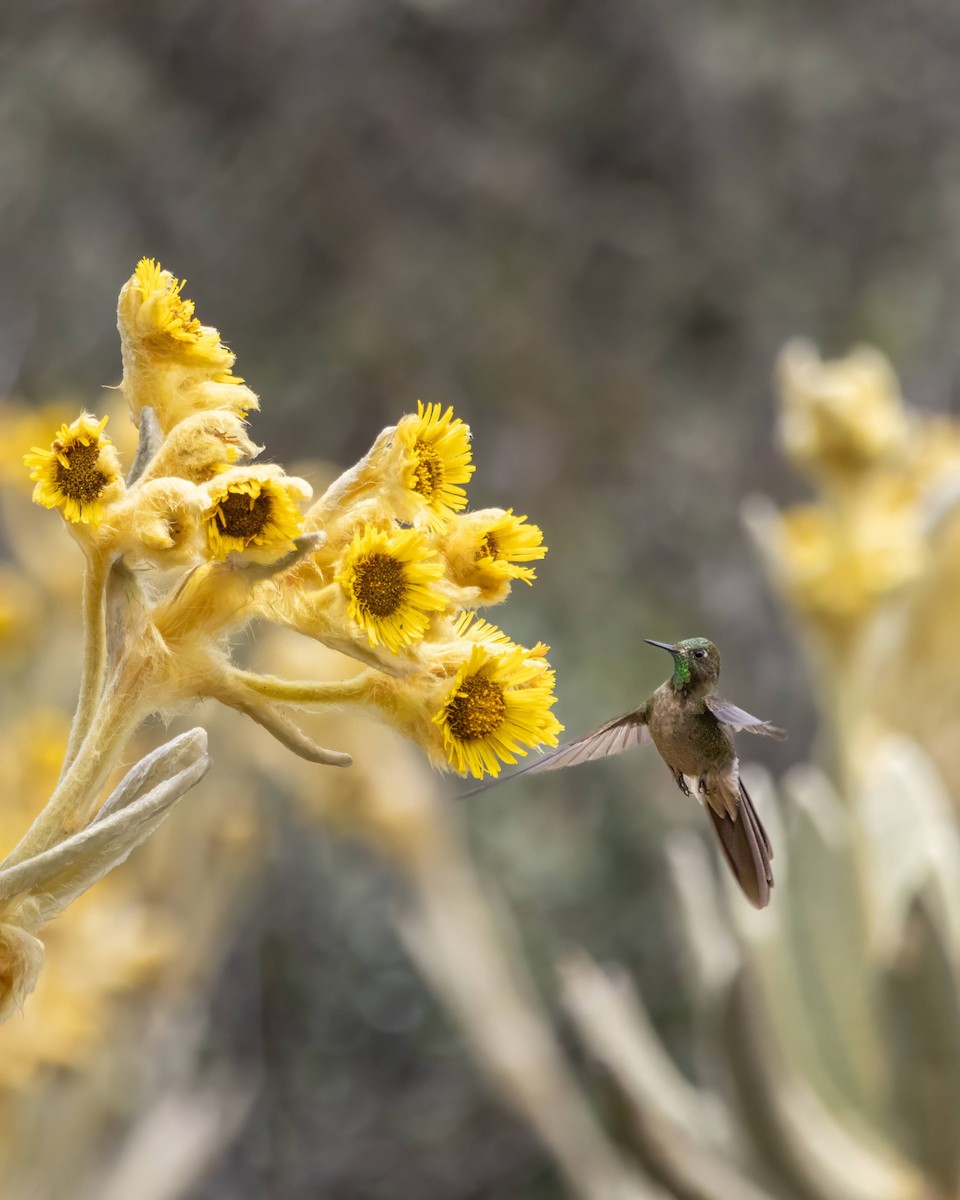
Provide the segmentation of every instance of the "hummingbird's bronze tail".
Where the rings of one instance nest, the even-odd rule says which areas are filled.
[[[761,909],[767,906],[774,881],[770,863],[773,853],[769,840],[742,780],[739,783],[739,803],[734,817],[718,812],[708,803],[705,807],[710,816],[724,855],[743,893],[754,906]]]

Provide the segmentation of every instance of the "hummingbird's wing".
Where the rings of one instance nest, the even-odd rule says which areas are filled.
[[[500,782],[506,782],[525,774],[557,770],[621,753],[651,740],[644,706],[608,722],[597,729],[551,751],[502,779],[492,780],[462,794],[461,798],[469,797]]]
[[[710,696],[705,701],[706,705],[721,724],[725,725],[736,731],[743,731],[782,740],[787,736],[785,731],[760,718],[753,716],[731,702],[715,696]]]
[[[651,741],[644,708],[623,715],[580,737],[548,753],[516,774],[555,770],[621,753],[633,747]]]

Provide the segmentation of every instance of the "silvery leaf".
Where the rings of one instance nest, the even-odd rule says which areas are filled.
[[[176,774],[157,783],[149,791],[44,852],[0,872],[0,913],[15,909],[22,913],[20,921],[24,928],[36,929],[60,913],[70,903],[121,862],[162,823],[182,796],[207,772],[211,761],[206,751],[206,734],[201,728],[184,736],[191,739],[193,754],[182,751],[181,768]]]

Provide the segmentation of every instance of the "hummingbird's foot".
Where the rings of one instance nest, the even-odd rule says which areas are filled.
[[[677,785],[683,794],[690,797],[692,794],[687,784],[684,773],[677,771],[674,776]]]
[[[710,795],[710,791],[707,785],[706,777],[700,777],[698,784],[698,792],[705,797]]]

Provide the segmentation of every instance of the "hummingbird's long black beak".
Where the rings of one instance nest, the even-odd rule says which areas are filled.
[[[646,643],[658,648],[662,648],[672,654],[675,648],[673,645],[650,639],[644,639]]]

